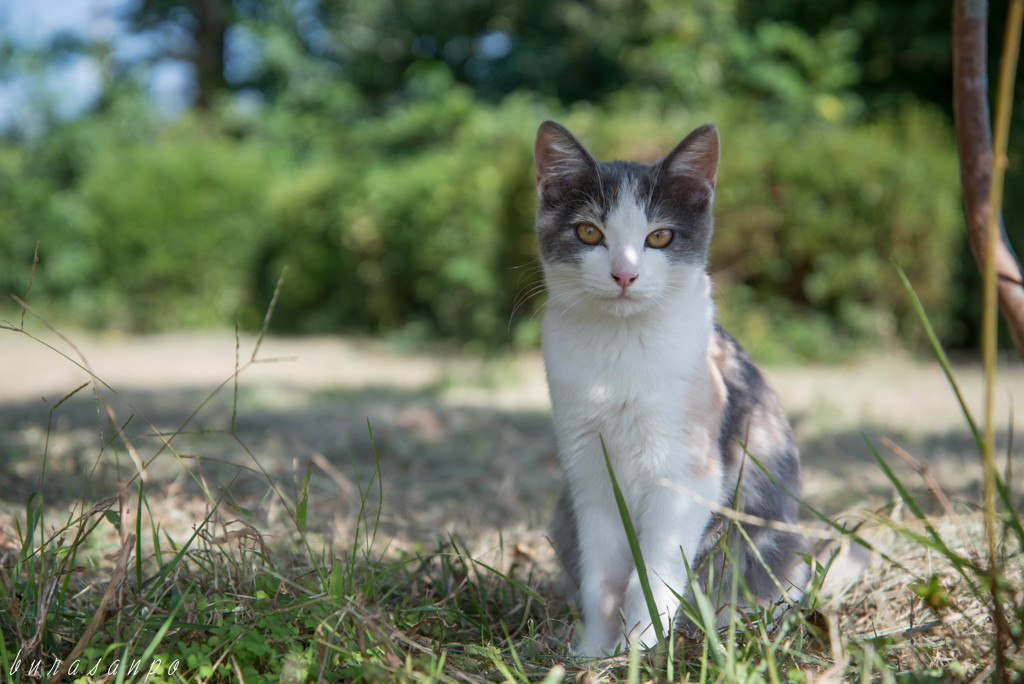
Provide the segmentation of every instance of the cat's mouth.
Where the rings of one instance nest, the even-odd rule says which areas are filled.
[[[605,299],[616,302],[642,302],[648,298],[641,293],[638,293],[635,288],[630,288],[622,289],[612,294],[608,294]]]
[[[647,308],[649,302],[648,298],[629,289],[610,295],[603,298],[606,306],[614,313],[618,315],[627,315],[636,313]]]
[[[621,291],[614,293],[609,293],[601,295],[601,299],[607,302],[611,302],[615,303],[637,301],[636,297],[632,295],[632,293],[628,291]]]

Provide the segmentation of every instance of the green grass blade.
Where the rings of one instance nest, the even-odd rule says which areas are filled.
[[[162,641],[169,630],[175,623],[175,618],[180,608],[184,605],[184,601],[177,601],[174,605],[170,613],[161,625],[150,641],[143,653],[141,659],[143,663],[150,663],[152,656]]]
[[[868,540],[857,534],[856,529],[851,530],[842,524],[834,521],[816,508],[808,503],[801,497],[790,491],[786,485],[782,483],[753,455],[747,452],[747,456],[763,473],[767,477],[789,497],[818,520],[842,535],[873,553],[877,553],[881,558],[897,567],[909,571],[904,564],[893,557],[883,549],[877,547]]]
[[[627,680],[628,684],[640,684],[640,664],[641,652],[636,641],[631,639],[629,644],[628,663],[628,671]]]
[[[157,567],[163,566],[163,557],[162,548],[160,544],[159,525],[156,520],[149,505],[148,498],[145,503],[147,512],[150,517],[150,531],[153,547],[154,557]]]
[[[38,491],[34,491],[30,495],[26,504],[26,526],[22,541],[22,548],[19,558],[19,562],[23,562],[29,558],[35,552],[34,540],[35,532],[42,518],[42,497]]]
[[[1012,476],[1013,453],[1015,424],[1011,403],[1011,411],[1009,417],[1007,433],[1008,433],[1008,441],[1006,449],[1006,462],[1004,479],[1007,489],[1007,498],[1010,498],[1009,487],[1010,483],[1013,481]]]
[[[642,553],[634,526],[623,495],[616,478],[603,438],[601,438],[601,444],[616,503],[634,562],[636,566],[638,577],[651,619],[652,625],[655,630],[660,645],[665,646],[665,637],[658,608],[655,603]]]
[[[886,476],[896,489],[903,500],[914,514],[924,525],[929,534],[935,539],[939,539],[939,535],[929,521],[921,508],[913,497],[902,483],[867,437],[868,436],[861,434],[869,449]]]
[[[236,427],[238,408],[238,390],[239,386],[238,382],[239,374],[241,369],[240,362],[240,324],[236,320],[235,333],[235,359],[234,372],[232,376],[232,406],[230,426],[231,433],[235,433]]]
[[[505,642],[508,648],[510,656],[516,669],[520,676],[520,679],[525,682],[529,682],[529,678],[523,665],[522,661],[505,625],[503,623],[502,627],[505,638]]]
[[[357,527],[355,539],[359,539],[359,531],[362,531],[364,540],[362,552],[365,560],[370,561],[382,514],[383,504],[383,490],[381,466],[369,420],[367,420],[367,426],[370,442],[370,446],[374,459],[374,472],[369,482],[363,487],[358,468],[353,457],[352,463],[355,482],[360,498],[360,507],[356,523]],[[368,513],[367,504],[374,481],[376,481],[378,497],[377,508],[373,522],[371,527]],[[352,565],[356,564],[359,547],[358,543],[353,543],[350,553]]]
[[[716,622],[716,615],[710,600],[703,591],[694,591],[692,595],[699,620],[698,624],[705,635],[705,645],[707,649],[707,654],[705,662],[712,662],[720,668],[724,668],[726,664],[723,660],[724,649],[718,633],[715,628]]]
[[[914,308],[921,322],[946,377],[955,395],[964,416],[970,428],[979,449],[983,450],[983,439],[954,377],[947,357],[942,346],[914,289],[902,268],[894,260],[894,265],[902,282],[910,297]]]
[[[337,560],[332,562],[327,582],[327,593],[340,604],[346,595],[350,594],[350,580],[351,572],[349,566]]]
[[[142,574],[142,564],[143,560],[142,545],[142,516],[143,502],[145,497],[141,479],[138,483],[138,491],[139,497],[136,512],[136,543],[135,560],[136,578],[137,586],[141,587],[143,579]]]
[[[145,593],[145,601],[136,608],[136,612],[145,608],[147,603],[153,600],[156,592],[160,587],[163,581],[178,565],[203,528],[209,523],[228,490],[225,489],[200,525],[196,525],[188,540],[180,547],[175,555],[166,565],[162,566],[157,574],[147,582],[151,586]]]
[[[0,672],[4,673],[6,684],[13,684],[13,672],[11,671],[15,668],[10,664],[13,662],[6,646],[6,641],[4,638],[0,638],[0,668]]]
[[[1008,428],[1008,443],[1006,449],[1006,459],[1005,474],[1001,479],[998,475],[995,479],[996,488],[1004,507],[1003,517],[1005,522],[1004,530],[1011,530],[1015,533],[1020,544],[1024,546],[1024,529],[1021,522],[1021,517],[1014,502],[1011,487],[1013,469],[1014,423],[1013,415],[1011,411]]]
[[[505,682],[516,682],[517,679],[507,665],[502,659],[494,646],[489,644],[483,645],[472,644],[468,646],[467,651],[487,659],[503,677]]]
[[[375,442],[370,422],[367,419],[367,428],[370,441],[371,451],[374,458],[378,497],[377,508],[373,525],[372,536],[368,541],[371,546],[375,540],[378,532],[382,513],[384,499],[383,486],[383,479],[380,461]]]
[[[950,549],[939,533],[931,523],[917,502],[875,448],[865,436],[865,440],[870,450],[886,476],[897,490],[903,500],[923,526],[928,533],[928,538],[914,536],[920,541],[949,559],[964,578],[970,581],[970,576],[965,569],[976,567],[970,560]],[[909,536],[911,531],[903,529],[903,534]]]
[[[1024,545],[1024,526],[1022,526],[1021,517],[1013,501],[1008,481],[998,476],[995,482],[996,488],[1004,507],[1003,518],[1006,529],[1014,532],[1020,544]]]
[[[251,361],[256,361],[262,343],[267,332],[283,286],[289,266],[285,264],[282,269],[266,311],[251,355]]]
[[[309,485],[311,473],[311,464],[308,463],[298,501],[296,507],[296,524],[300,533],[304,534],[306,529],[307,511],[309,492]]]

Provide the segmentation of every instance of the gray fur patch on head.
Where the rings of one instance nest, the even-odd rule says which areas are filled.
[[[706,263],[712,228],[712,206],[719,156],[718,131],[712,124],[696,129],[663,159],[654,163],[596,161],[567,129],[552,121],[545,121],[539,128],[535,148],[535,160],[539,198],[536,227],[542,261],[549,263],[577,263],[588,248],[576,237],[576,227],[583,222],[594,222],[600,226],[619,202],[630,201],[642,209],[652,228],[671,228],[676,236],[663,252],[670,260],[694,264]]]

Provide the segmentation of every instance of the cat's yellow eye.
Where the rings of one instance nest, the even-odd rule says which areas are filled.
[[[672,240],[674,236],[674,232],[669,229],[660,229],[655,231],[654,231],[647,236],[646,243],[649,247],[660,249],[666,247]]]
[[[584,244],[592,246],[600,245],[604,239],[602,231],[593,224],[584,222],[577,225],[577,234],[579,238]]]

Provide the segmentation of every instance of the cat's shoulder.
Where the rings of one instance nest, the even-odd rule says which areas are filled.
[[[738,342],[717,324],[710,345],[710,355],[713,366],[720,374],[725,390],[724,408],[719,431],[719,443],[722,455],[729,468],[739,468],[748,450],[757,455],[761,463],[792,488],[798,486],[799,474],[799,453],[793,439],[791,428],[779,398],[758,366]],[[756,471],[751,474],[750,482],[761,482],[764,478]]]
[[[709,356],[714,366],[720,373],[731,395],[739,391],[746,395],[757,396],[764,394],[773,395],[766,379],[758,365],[736,339],[716,322],[711,337],[709,348]]]

